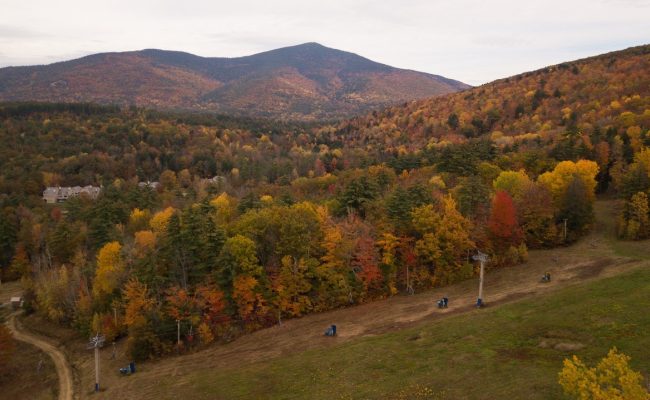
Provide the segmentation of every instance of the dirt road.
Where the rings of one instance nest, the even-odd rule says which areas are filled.
[[[73,388],[72,371],[66,360],[64,354],[54,346],[46,341],[21,330],[16,322],[14,314],[7,320],[7,325],[16,339],[27,343],[37,347],[49,355],[53,359],[57,372],[59,383],[59,400],[73,400]]]

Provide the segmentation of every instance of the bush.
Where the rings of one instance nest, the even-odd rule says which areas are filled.
[[[618,352],[615,347],[609,351],[607,356],[600,361],[596,367],[591,368],[587,366],[575,355],[570,359],[565,359],[563,368],[559,375],[559,383],[567,394],[576,399],[638,400],[646,400],[650,398],[642,385],[643,378],[641,374],[631,369],[629,365],[630,357]]]
[[[126,351],[130,358],[136,361],[142,361],[162,352],[162,345],[153,331],[147,323],[139,323],[132,325],[129,329],[129,335],[126,346]]]

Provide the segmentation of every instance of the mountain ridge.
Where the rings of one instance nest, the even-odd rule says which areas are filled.
[[[155,49],[146,49],[135,51],[98,53],[76,59],[45,65],[0,68],[0,101],[61,101],[72,102],[85,101],[177,109],[188,109],[244,115],[306,120],[349,117],[370,110],[409,101],[462,90],[471,87],[463,83],[437,75],[393,67],[373,61],[353,53],[329,48],[314,42],[310,42],[241,57],[204,57],[185,52]]]

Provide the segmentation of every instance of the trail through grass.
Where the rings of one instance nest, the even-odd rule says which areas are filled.
[[[317,350],[238,368],[202,372],[189,377],[188,382],[197,398],[235,399],[239,398],[298,399],[370,399],[396,398],[401,391],[416,390],[417,386],[431,388],[441,399],[544,399],[563,398],[556,378],[565,357],[574,353],[592,363],[605,355],[608,349],[615,346],[633,358],[633,368],[650,373],[650,313],[640,310],[650,310],[650,267],[646,266],[631,273],[559,291],[553,294],[492,309],[479,310],[420,327],[360,340],[331,349]]]

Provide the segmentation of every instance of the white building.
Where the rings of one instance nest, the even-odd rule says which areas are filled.
[[[156,181],[152,182],[148,181],[144,182],[139,182],[138,185],[139,188],[149,188],[153,190],[157,190],[160,186],[160,183]]]
[[[218,175],[217,175],[212,178],[209,178],[201,179],[201,182],[206,185],[224,185],[226,182],[226,177]]]
[[[72,197],[75,197],[81,195],[85,195],[94,200],[97,198],[102,188],[88,185],[84,187],[77,186],[73,187],[47,187],[43,193],[43,200],[47,203],[53,204],[54,203],[61,203]]]

